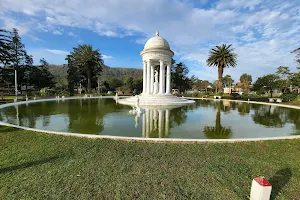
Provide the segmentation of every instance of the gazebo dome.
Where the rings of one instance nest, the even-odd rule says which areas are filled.
[[[170,50],[170,47],[168,42],[163,38],[159,36],[159,32],[156,32],[156,36],[153,37],[149,39],[146,43],[144,47],[144,50],[149,49],[165,49]]]

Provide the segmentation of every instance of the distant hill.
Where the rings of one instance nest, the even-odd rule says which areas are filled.
[[[68,84],[67,77],[67,67],[66,67],[63,65],[52,65],[52,64],[48,67],[50,72],[54,77],[54,82],[55,82],[63,86],[63,85],[67,85]]]
[[[143,74],[143,70],[142,69],[132,68],[118,68],[105,66],[101,75],[101,77],[105,78],[116,77],[120,79],[123,79],[128,76],[130,77],[137,78],[142,78]]]
[[[142,69],[132,68],[119,68],[104,66],[100,77],[102,78],[100,79],[106,80],[111,78],[116,77],[120,79],[124,80],[127,76],[135,78],[142,78],[143,72],[143,70]],[[49,71],[52,73],[54,77],[54,81],[63,85],[67,84],[67,70],[66,66],[62,65],[51,65],[53,64],[49,65]]]

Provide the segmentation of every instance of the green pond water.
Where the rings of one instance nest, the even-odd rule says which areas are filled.
[[[112,99],[102,99],[82,99],[38,102],[7,107],[0,109],[0,121],[16,125],[45,130],[64,132],[105,135],[136,137],[165,138],[204,139],[253,138],[267,137],[288,136],[295,135],[300,133],[300,110],[265,105],[225,101],[196,100],[195,104],[173,109],[145,109],[145,113],[138,115],[129,114],[131,107],[118,104]]]

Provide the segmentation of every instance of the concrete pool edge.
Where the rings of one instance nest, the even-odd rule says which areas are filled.
[[[97,135],[77,133],[60,132],[44,130],[15,125],[0,121],[0,125],[10,127],[31,131],[42,133],[52,134],[64,136],[72,136],[84,138],[99,139],[106,139],[124,141],[139,142],[162,143],[224,143],[247,142],[264,141],[279,140],[296,139],[300,139],[300,135],[292,136],[273,137],[255,138],[250,138],[228,139],[196,139],[164,138],[153,138],[131,137],[118,136],[102,135]],[[24,104],[47,101],[60,101],[74,99],[87,99],[92,98],[96,99],[100,98],[113,98],[113,96],[102,96],[104,97],[98,96],[100,97],[73,97],[61,99],[45,99],[26,101],[11,103],[0,105],[0,109],[7,107]],[[270,103],[247,101],[234,100],[222,99],[197,98],[191,98],[197,100],[208,100],[223,101],[223,100],[235,102],[253,103],[257,104],[278,106],[280,107],[291,108],[300,110],[300,106],[294,106],[282,104]]]

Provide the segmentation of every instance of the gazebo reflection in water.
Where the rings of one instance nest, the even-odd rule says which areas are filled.
[[[143,113],[139,114],[136,114],[135,119],[135,127],[138,127],[140,119],[142,120],[142,136],[146,138],[168,138],[169,136],[170,126],[169,128],[170,122],[170,109],[160,108],[156,109],[150,108],[146,108]]]

